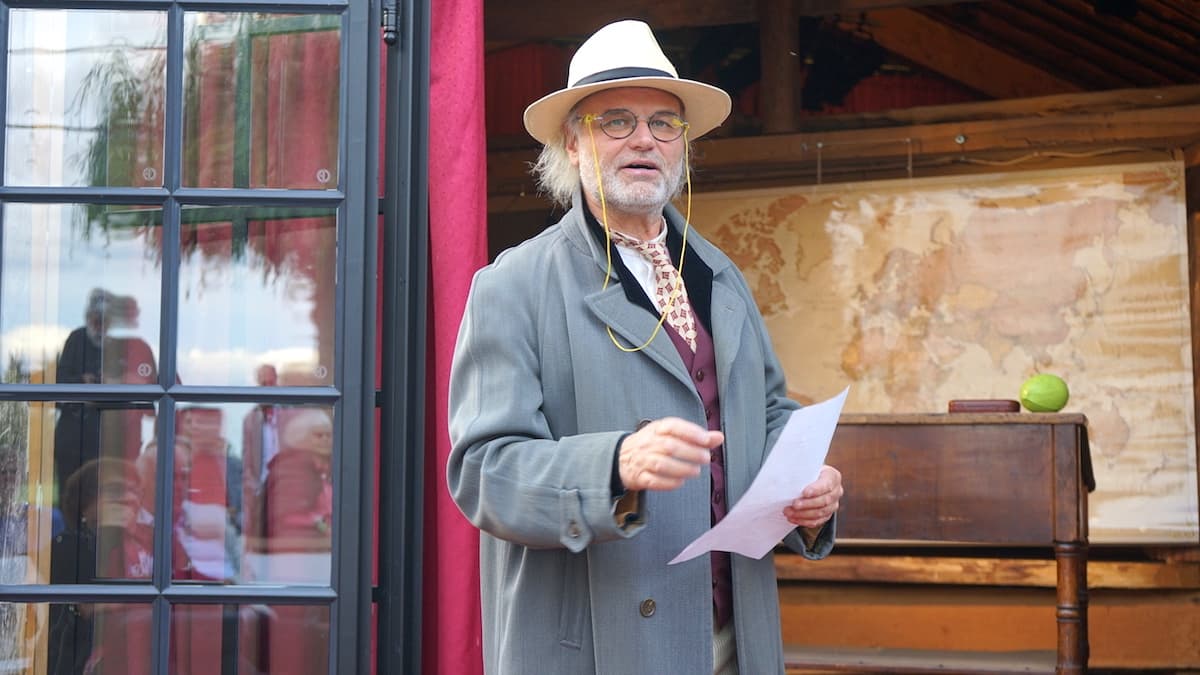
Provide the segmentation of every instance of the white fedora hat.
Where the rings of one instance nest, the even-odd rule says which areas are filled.
[[[717,127],[727,118],[731,110],[731,99],[725,91],[705,83],[679,78],[675,68],[666,56],[646,23],[634,20],[625,20],[606,25],[591,36],[578,48],[570,63],[567,87],[547,95],[529,105],[523,114],[526,130],[543,145],[552,142],[560,133],[567,114],[581,100],[589,95],[603,90],[622,87],[647,87],[666,91],[678,97],[684,106],[683,116],[689,124],[688,139],[697,138]]]

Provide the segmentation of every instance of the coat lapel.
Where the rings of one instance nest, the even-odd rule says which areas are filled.
[[[647,340],[654,331],[658,320],[644,309],[628,302],[620,285],[616,284],[602,291],[586,296],[585,300],[588,307],[602,323],[608,326],[624,347],[637,347]],[[650,343],[641,352],[686,385],[692,387],[691,380],[677,351],[669,336],[664,332],[670,329],[663,325]]]
[[[746,319],[747,310],[744,302],[740,296],[722,282],[715,275],[712,292],[712,333],[717,364],[718,380],[723,385],[730,382],[731,369],[739,350]]]

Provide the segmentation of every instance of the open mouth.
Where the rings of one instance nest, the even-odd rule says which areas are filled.
[[[623,172],[629,174],[645,176],[658,174],[660,170],[659,166],[654,162],[642,160],[625,163],[622,167]]]

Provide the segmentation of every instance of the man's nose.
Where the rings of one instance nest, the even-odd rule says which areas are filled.
[[[649,122],[646,120],[638,120],[635,127],[634,131],[629,138],[628,142],[635,147],[646,148],[654,147],[656,140],[650,132]]]

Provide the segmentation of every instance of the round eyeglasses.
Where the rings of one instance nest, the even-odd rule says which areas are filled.
[[[598,115],[588,114],[577,118],[584,122],[598,122],[601,130],[607,136],[616,140],[624,139],[632,135],[636,129],[639,120],[644,120],[652,136],[660,142],[670,142],[679,138],[687,129],[689,125],[676,114],[665,112],[656,113],[646,118],[639,117],[629,110],[621,109],[613,109]]]

